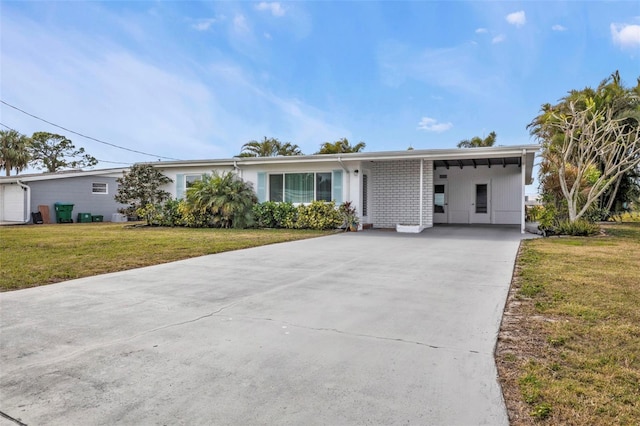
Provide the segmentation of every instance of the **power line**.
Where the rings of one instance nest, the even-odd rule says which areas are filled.
[[[129,166],[133,164],[134,163],[126,162],[117,162],[113,161],[96,159],[98,162],[105,163],[114,164],[127,165]],[[0,126],[2,126],[9,130],[13,130],[19,133],[17,130],[1,122],[0,121]]]
[[[128,148],[117,145],[97,139],[69,129],[51,122],[27,112],[23,110],[0,99],[1,103],[22,113],[56,127],[85,138],[91,140],[113,147],[131,152],[164,159],[180,161],[179,159],[152,154]]]

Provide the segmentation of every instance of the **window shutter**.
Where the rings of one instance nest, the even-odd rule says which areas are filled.
[[[258,201],[261,202],[265,202],[266,200],[266,173],[264,172],[259,172],[257,175],[257,193]]]
[[[179,200],[184,198],[185,194],[185,181],[184,174],[177,174],[176,177],[176,199]]]
[[[332,198],[337,204],[341,204],[343,201],[343,170],[332,170]]]

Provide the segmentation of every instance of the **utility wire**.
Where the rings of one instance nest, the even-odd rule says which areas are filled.
[[[132,165],[132,163],[122,162],[117,162],[105,160],[95,159],[99,162],[104,163],[116,164],[125,165]],[[2,126],[9,130],[13,130],[19,133],[17,130],[1,122],[0,121],[0,126]]]
[[[56,127],[85,138],[91,140],[110,146],[127,151],[145,155],[163,159],[180,161],[179,159],[168,157],[161,156],[140,151],[120,146],[107,142],[91,137],[56,124],[44,119],[27,112],[23,110],[0,99],[1,103],[22,113]]]

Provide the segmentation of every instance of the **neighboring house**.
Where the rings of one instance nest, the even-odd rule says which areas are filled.
[[[0,223],[6,224],[17,223],[27,223],[31,221],[31,212],[38,212],[38,206],[45,205],[49,207],[51,222],[55,223],[55,202],[73,204],[72,219],[76,221],[78,213],[89,213],[96,216],[103,216],[105,221],[111,220],[112,214],[116,213],[118,209],[126,206],[116,202],[114,196],[117,190],[116,178],[121,177],[126,168],[84,171],[75,170],[52,173],[45,173],[0,177]]]
[[[532,183],[533,164],[538,145],[435,150],[417,150],[318,155],[270,157],[239,157],[217,160],[194,160],[150,163],[174,181],[163,188],[177,198],[183,198],[188,187],[205,173],[231,171],[252,184],[260,201],[289,201],[295,203],[306,203],[316,200],[334,201],[338,204],[349,200],[356,208],[362,225],[378,228],[395,228],[399,225],[406,225],[417,232],[437,224],[504,224],[519,225],[524,231],[525,219],[525,185]],[[74,203],[74,216],[81,212],[103,215],[107,222],[122,205],[115,202],[113,197],[117,189],[116,178],[122,176],[123,168],[20,176],[0,178],[0,222],[25,222],[40,204],[49,205],[54,220],[54,202]]]
[[[356,208],[362,224],[378,228],[395,228],[399,225],[411,225],[418,231],[440,223],[463,224],[506,224],[519,225],[524,230],[525,185],[532,183],[532,171],[535,154],[539,149],[538,145],[437,150],[418,150],[341,154],[273,157],[240,157],[218,160],[197,160],[151,163],[174,181],[165,188],[176,198],[183,198],[187,188],[204,174],[214,171],[234,171],[245,180],[252,183],[260,201],[290,201],[294,203],[306,203],[315,200],[333,200],[338,204],[349,199]]]

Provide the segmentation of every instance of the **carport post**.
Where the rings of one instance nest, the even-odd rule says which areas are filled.
[[[525,232],[525,222],[526,218],[525,213],[525,203],[526,195],[525,197],[526,174],[526,150],[524,149],[522,150],[521,173],[521,233],[524,234]]]
[[[420,204],[419,209],[419,216],[420,214],[419,223],[420,229],[422,229],[423,223],[423,175],[424,163],[424,159],[423,157],[420,161],[420,189],[419,200]]]

